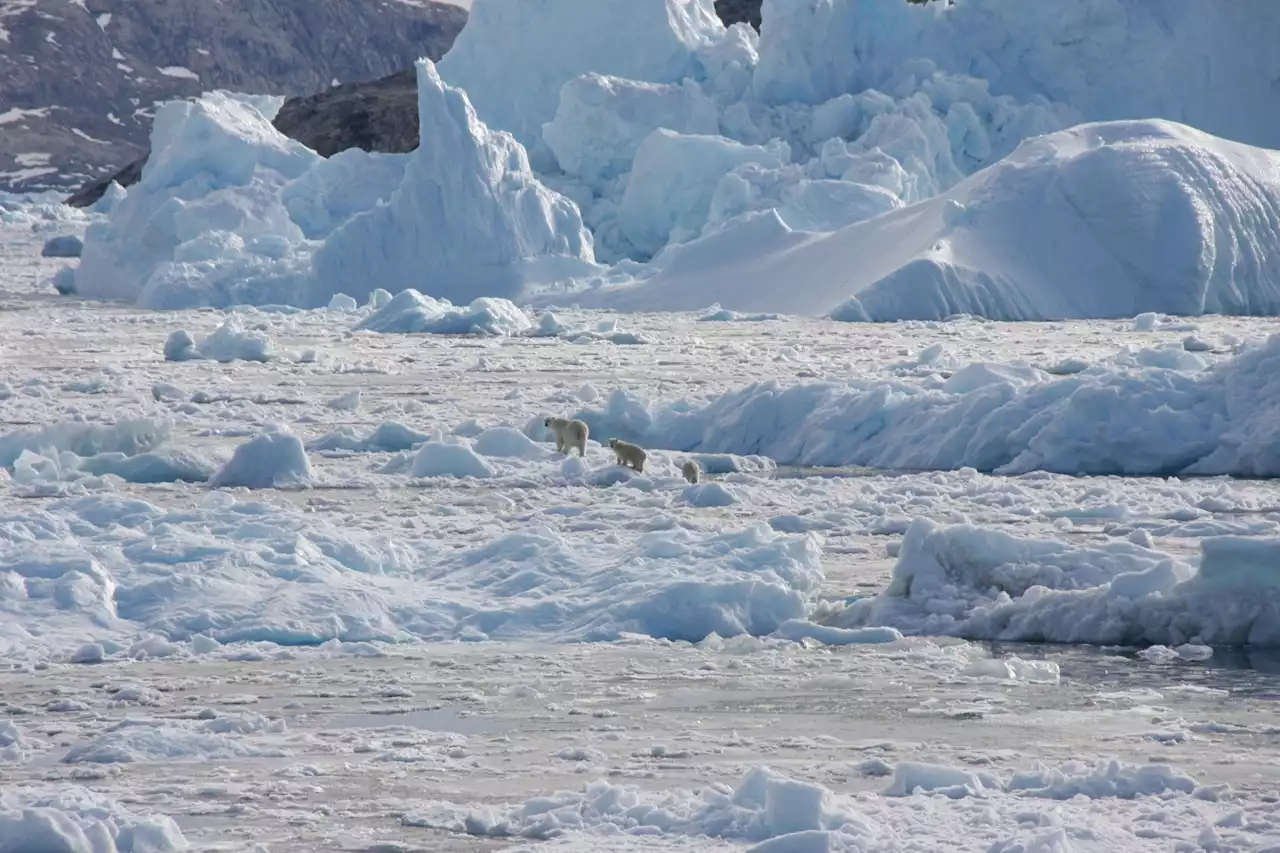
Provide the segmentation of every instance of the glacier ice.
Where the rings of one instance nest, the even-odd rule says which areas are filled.
[[[523,149],[509,134],[490,130],[479,121],[465,93],[444,83],[429,59],[417,64],[421,146],[409,157],[403,181],[387,202],[355,216],[328,236],[314,256],[316,285],[320,293],[345,293],[363,301],[379,285],[414,285],[433,296],[464,301],[479,295],[510,298],[519,295],[530,278],[584,275],[593,266],[592,239],[575,204],[536,181]]]
[[[1000,319],[1133,316],[1140,313],[1271,312],[1277,306],[1275,158],[1266,148],[1280,146],[1279,100],[1267,81],[1280,77],[1280,58],[1262,35],[1280,27],[1280,7],[1257,1],[1212,8],[1195,0],[1069,0],[1052,8],[1009,0],[916,4],[893,0],[765,0],[762,32],[720,25],[709,0],[482,0],[445,60],[419,65],[421,147],[408,156],[344,152],[326,160],[283,137],[269,123],[279,100],[214,92],[160,109],[144,180],[88,231],[81,268],[59,282],[91,298],[126,298],[156,308],[276,303],[318,308],[339,292],[363,301],[377,290],[414,290],[464,306],[481,297],[537,300],[546,283],[585,306],[640,310],[699,310],[712,303],[734,312],[812,314],[852,320],[935,318],[960,311]]]
[[[689,272],[674,264],[642,282],[584,296],[582,302],[632,310],[693,310],[714,302],[736,311],[784,311],[850,320],[939,319],[959,313],[1014,320],[1135,316],[1144,310],[1183,315],[1210,313],[1272,314],[1280,305],[1280,153],[1226,141],[1169,121],[1132,121],[1082,125],[1024,142],[1013,154],[929,200],[806,239],[732,241],[721,251],[710,234],[704,258]]]
[[[715,12],[712,0],[627,0],[623,2],[584,2],[580,0],[484,0],[475,4],[465,28],[439,66],[442,78],[467,92],[481,119],[489,126],[508,131],[525,147],[534,151],[542,141],[542,126],[554,117],[563,85],[589,72],[654,83],[674,83],[704,75],[698,53],[725,39],[725,29]]]

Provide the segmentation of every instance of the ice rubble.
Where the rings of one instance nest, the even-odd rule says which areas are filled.
[[[920,470],[971,468],[1008,475],[1040,470],[1069,474],[1280,476],[1280,452],[1275,439],[1280,402],[1280,334],[1199,372],[1144,365],[1164,363],[1163,351],[1142,351],[1128,364],[1104,364],[1056,378],[1028,365],[969,365],[942,382],[875,380],[816,382],[786,386],[770,381],[731,391],[697,406],[686,401],[657,407],[619,389],[602,404],[576,413],[590,425],[593,435],[615,435],[674,451],[768,456],[780,464]]]
[[[299,511],[252,502],[239,503],[226,492],[210,493],[199,507],[166,510],[140,500],[107,494],[12,509],[0,524],[0,660],[28,663],[67,659],[86,643],[97,643],[108,656],[127,653],[139,635],[157,635],[191,653],[199,642],[269,641],[287,645],[342,641],[482,640],[611,641],[629,633],[696,642],[707,636],[768,635],[788,620],[807,616],[824,576],[817,544],[811,536],[777,534],[764,525],[713,534],[692,533],[676,528],[645,533],[634,541],[602,545],[534,527],[495,535],[488,543],[462,550],[400,530],[392,534],[338,528]],[[486,443],[510,450],[512,437],[498,435]]]
[[[1280,146],[1280,115],[1266,81],[1280,75],[1280,61],[1261,34],[1280,26],[1280,11],[1268,4],[1237,4],[1221,15],[1195,0],[1072,0],[1052,11],[1010,0],[909,4],[899,0],[766,0],[762,33],[720,26],[710,0],[483,0],[441,66],[419,64],[421,148],[410,156],[344,152],[325,161],[283,138],[266,121],[276,102],[217,93],[162,108],[144,181],[90,231],[75,287],[83,295],[129,298],[156,307],[275,302],[318,308],[339,291],[362,299],[373,287],[413,288],[463,305],[481,297],[526,298],[546,282],[562,283],[579,303],[642,310],[698,309],[715,301],[732,311],[828,314],[855,320],[942,316],[961,311],[1002,318],[1129,316],[1145,311],[1266,313],[1280,307],[1278,156],[1250,145]]]
[[[1202,554],[1194,567],[1164,553],[1125,541],[1081,545],[1053,539],[1019,539],[1000,531],[967,525],[942,526],[920,517],[907,530],[889,587],[875,597],[853,602],[832,621],[837,628],[894,627],[907,634],[952,635],[969,639],[1121,645],[1280,646],[1280,575],[1276,570],[1280,541],[1226,536],[1201,539]]]
[[[242,319],[233,315],[229,317],[210,334],[197,343],[187,330],[177,330],[168,337],[163,348],[164,360],[172,362],[205,359],[226,363],[237,361],[267,362],[274,357],[274,346],[269,336],[260,330],[245,329]]]
[[[944,807],[930,796],[982,799],[983,823],[1024,822],[1037,808],[1029,798],[1069,801],[1075,795],[1084,799],[1133,798],[1138,796],[1191,797],[1201,788],[1193,778],[1165,765],[1131,765],[1113,759],[1091,767],[1080,762],[1016,774],[1008,781],[991,772],[914,762],[899,763],[884,797],[855,797],[760,766],[752,768],[733,786],[718,783],[699,789],[647,790],[595,779],[576,791],[557,791],[508,808],[480,804],[464,805],[434,801],[405,814],[403,824],[479,836],[512,837],[541,840],[583,834],[601,837],[681,836],[701,840],[716,839],[751,844],[750,853],[843,853],[908,848],[920,838],[910,830],[919,807],[933,811]],[[1089,837],[1117,850],[1123,840],[1101,838],[1090,830]],[[924,802],[903,802],[916,795]],[[995,845],[992,850],[1022,849]]]
[[[16,488],[40,492],[61,491],[100,484],[101,478],[111,475],[133,483],[203,482],[216,470],[217,461],[196,450],[168,445],[172,424],[166,421],[147,419],[132,419],[108,425],[64,420],[41,428],[20,429],[0,436],[0,467],[9,471]]]
[[[176,853],[189,847],[178,825],[169,817],[161,815],[140,815],[103,795],[78,786],[35,786],[27,785],[0,792],[0,851],[7,853],[29,853],[33,851],[56,851],[62,853]]]
[[[265,432],[239,445],[229,460],[208,479],[211,487],[242,487],[252,489],[264,489],[303,486],[310,484],[314,476],[306,451],[300,439],[284,428],[277,428]]]
[[[394,297],[371,315],[360,322],[355,329],[383,333],[417,333],[459,335],[507,336],[521,333],[532,328],[532,323],[521,309],[506,299],[483,297],[473,300],[469,306],[454,306],[449,301],[426,296],[413,289],[407,289]]]

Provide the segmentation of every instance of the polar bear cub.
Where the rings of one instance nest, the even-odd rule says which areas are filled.
[[[638,472],[642,472],[647,456],[646,452],[639,446],[613,437],[608,444],[615,454],[619,465],[632,467]]]
[[[581,457],[585,457],[585,448],[589,433],[589,429],[586,423],[577,419],[568,419],[557,417],[546,417],[543,424],[553,432],[557,451],[569,455],[573,448],[577,448]]]
[[[700,479],[701,470],[697,461],[692,459],[684,461],[681,470],[684,477],[690,484],[697,484]]]

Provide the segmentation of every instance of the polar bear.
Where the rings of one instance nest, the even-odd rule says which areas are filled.
[[[681,469],[683,475],[688,482],[692,484],[697,484],[700,479],[701,470],[697,460],[689,459],[684,462]]]
[[[638,472],[642,472],[647,456],[646,452],[639,446],[613,437],[608,443],[615,453],[619,465],[632,467]]]
[[[572,448],[577,448],[581,457],[585,457],[586,444],[589,434],[589,429],[586,423],[577,419],[568,419],[556,417],[546,417],[543,424],[553,432],[555,439],[557,451],[570,455]]]

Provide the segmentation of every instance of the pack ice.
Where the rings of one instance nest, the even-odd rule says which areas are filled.
[[[1048,7],[1003,0],[916,4],[893,0],[765,0],[761,35],[743,25],[722,27],[709,0],[479,0],[457,44],[439,66],[419,64],[421,147],[409,156],[351,151],[325,160],[278,135],[266,120],[276,103],[219,92],[160,109],[144,179],[90,231],[74,286],[81,295],[130,299],[152,307],[278,303],[317,308],[341,292],[362,301],[375,289],[417,291],[461,305],[486,296],[648,311],[705,309],[797,313],[849,320],[935,319],[962,312],[1000,319],[1122,317],[1146,312],[1272,314],[1280,301],[1279,96],[1264,82],[1280,77],[1280,59],[1264,35],[1280,30],[1280,7],[1262,1],[1213,6],[1191,0],[1074,0]]]

